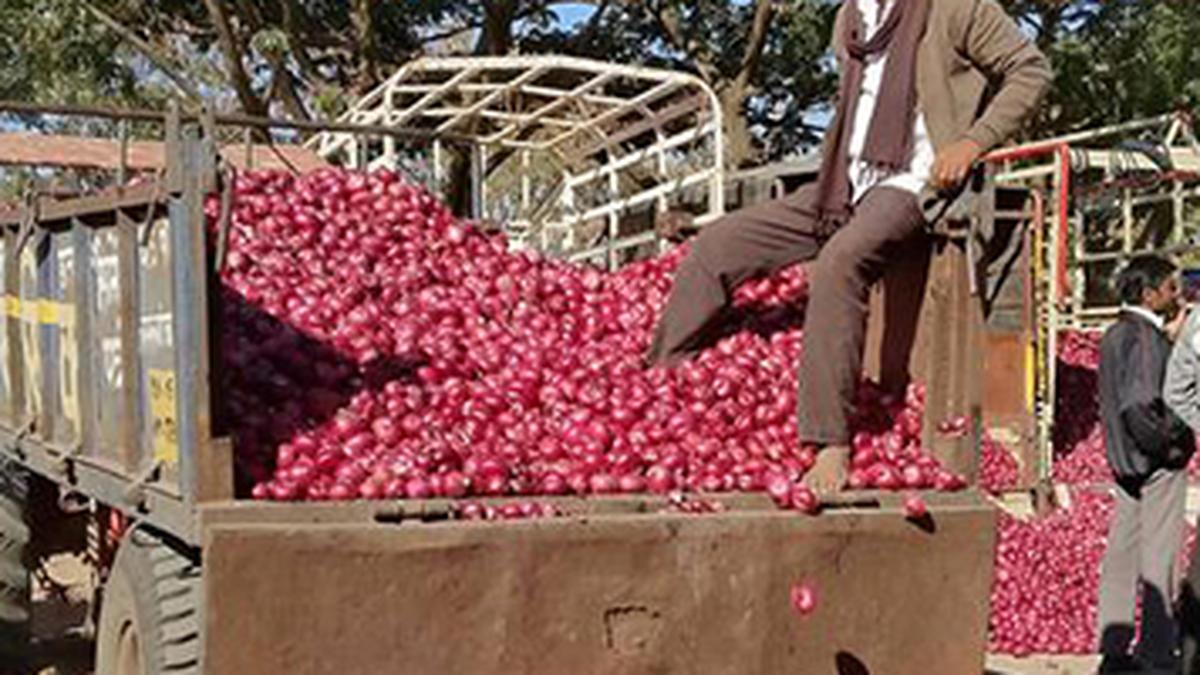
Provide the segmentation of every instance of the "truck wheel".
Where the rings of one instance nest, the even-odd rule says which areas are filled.
[[[103,590],[97,639],[97,675],[191,675],[200,673],[201,578],[199,564],[153,533],[139,528],[128,534],[118,549],[110,575]]]
[[[27,556],[30,532],[26,519],[25,506],[28,483],[27,474],[19,466],[0,460],[0,663],[21,663],[28,658],[28,625],[30,605],[30,576]]]

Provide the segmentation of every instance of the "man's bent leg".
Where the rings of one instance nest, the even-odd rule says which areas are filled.
[[[853,218],[826,243],[810,272],[810,297],[805,327],[804,352],[801,361],[799,383],[799,428],[801,441],[822,445],[844,445],[849,442],[847,422],[856,388],[861,376],[866,317],[870,286],[883,276],[892,252],[921,230],[924,220],[916,199],[911,193],[891,188],[874,188],[860,203]]]
[[[693,241],[691,250],[676,273],[673,287],[648,351],[647,362],[652,365],[670,363],[702,347],[717,332],[721,315],[737,285],[754,276],[814,258],[821,247],[812,205],[816,187],[805,186],[787,197],[732,213],[704,229]]]

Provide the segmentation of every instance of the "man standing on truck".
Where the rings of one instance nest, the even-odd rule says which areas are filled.
[[[1133,259],[1117,278],[1117,290],[1123,305],[1118,321],[1107,330],[1100,344],[1099,385],[1100,407],[1108,460],[1116,482],[1116,510],[1110,529],[1100,580],[1098,622],[1103,672],[1178,672],[1175,653],[1178,643],[1174,607],[1177,585],[1174,563],[1183,534],[1187,478],[1186,467],[1194,449],[1193,434],[1164,401],[1164,379],[1172,349],[1171,342],[1182,322],[1174,264],[1153,255]],[[1141,630],[1135,655],[1130,654],[1138,595],[1141,599]],[[1182,382],[1169,383],[1166,390],[1174,400]],[[1188,410],[1196,408],[1194,398]]]
[[[746,279],[801,262],[812,262],[804,355],[800,364],[799,439],[818,448],[817,462],[805,482],[823,495],[843,489],[849,455],[848,417],[861,371],[868,293],[901,248],[962,185],[976,162],[988,151],[1012,136],[1035,108],[1052,79],[1048,62],[995,0],[845,0],[835,22],[832,45],[842,73],[835,118],[827,131],[819,180],[785,197],[733,213],[701,231],[680,269],[647,357],[649,364],[668,364],[701,347],[714,331],[735,287]]]

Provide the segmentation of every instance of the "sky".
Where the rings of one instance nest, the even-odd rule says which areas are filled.
[[[594,6],[583,4],[566,4],[555,8],[555,11],[560,21],[565,27],[569,27],[579,22],[587,19],[595,10]]]

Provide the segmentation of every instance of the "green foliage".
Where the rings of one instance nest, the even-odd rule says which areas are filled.
[[[1143,1],[1133,0],[1088,0],[1069,2],[1058,0],[1024,0],[1007,3],[1038,36],[1039,42],[1052,59],[1057,77],[1047,105],[1036,125],[1036,132],[1043,135],[1117,123],[1183,108],[1195,110],[1200,103],[1200,16],[1195,3],[1182,0]]]
[[[560,53],[686,70],[706,80],[720,95],[734,145],[741,135],[747,161],[773,160],[817,141],[821,131],[812,114],[827,104],[836,85],[825,52],[836,2],[829,0],[595,0],[572,3],[553,0],[387,0],[3,0],[0,13],[0,97],[27,101],[160,107],[168,97],[182,97],[180,80],[223,108],[261,109],[277,114],[330,117],[407,61],[429,51]],[[1006,0],[1005,4],[1053,58],[1057,85],[1030,134],[1043,135],[1121,121],[1200,103],[1200,14],[1191,0]],[[569,27],[558,21],[556,11],[569,4],[593,6],[591,17]],[[771,14],[763,40],[753,41],[755,18],[768,1]],[[97,19],[97,11],[107,15],[129,33],[123,36]],[[226,36],[218,29],[214,9],[227,14],[230,30]],[[243,71],[245,86],[237,87],[236,71]],[[226,48],[238,56],[231,64]]]

